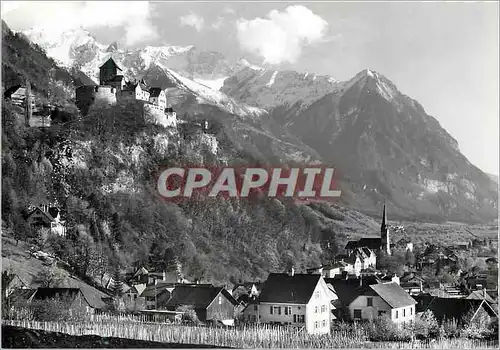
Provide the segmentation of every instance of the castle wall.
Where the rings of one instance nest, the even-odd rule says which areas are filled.
[[[176,112],[166,113],[163,111],[165,110],[158,106],[150,104],[144,104],[143,109],[144,107],[144,115],[145,121],[151,123],[164,126],[165,127],[176,127],[177,123]]]

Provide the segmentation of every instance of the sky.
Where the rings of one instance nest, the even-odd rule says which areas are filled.
[[[401,92],[419,101],[430,115],[434,116],[459,143],[460,150],[472,163],[488,173],[499,174],[499,95],[498,2],[309,2],[238,2],[106,2],[100,1],[82,2],[2,1],[2,18],[14,31],[38,27],[57,33],[79,27],[89,29],[102,44],[117,41],[120,46],[133,48],[148,45],[194,45],[203,50],[217,51],[232,59],[244,57],[252,63],[271,69],[291,69],[296,71],[330,75],[339,80],[347,80],[365,68],[379,72],[396,84]]]

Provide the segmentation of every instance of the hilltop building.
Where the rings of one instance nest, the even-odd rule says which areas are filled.
[[[99,85],[97,85],[90,80],[80,79],[81,85],[76,90],[76,103],[82,114],[85,115],[89,112],[91,106],[98,102],[113,105],[121,101],[141,101],[143,105],[144,116],[148,121],[166,126],[177,126],[177,120],[176,114],[172,109],[167,107],[167,92],[159,87],[148,87],[144,80],[131,82],[126,80],[121,69],[111,57],[104,64],[99,67]]]

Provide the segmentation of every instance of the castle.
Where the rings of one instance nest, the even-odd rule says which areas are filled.
[[[133,100],[142,102],[145,117],[153,120],[153,122],[161,124],[165,126],[176,126],[177,122],[176,114],[171,108],[167,108],[167,96],[165,91],[159,87],[148,87],[144,80],[132,82],[126,81],[122,73],[122,70],[111,57],[104,64],[99,67],[99,85],[93,84],[82,85],[76,89],[76,104],[83,116],[87,114],[94,103],[99,102],[112,105],[122,101]]]
[[[376,252],[383,252],[388,255],[391,255],[391,249],[389,227],[387,220],[386,207],[384,203],[383,210],[381,228],[381,237],[379,238],[364,237],[356,241],[349,241],[345,247],[346,251],[352,252],[358,248],[362,248],[366,247]]]

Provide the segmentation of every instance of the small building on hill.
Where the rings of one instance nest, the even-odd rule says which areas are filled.
[[[32,229],[36,230],[40,228],[45,228],[49,229],[51,233],[56,234],[62,236],[66,236],[66,230],[65,221],[61,220],[60,210],[56,207],[50,207],[41,205],[37,207],[28,214],[26,220]]]

